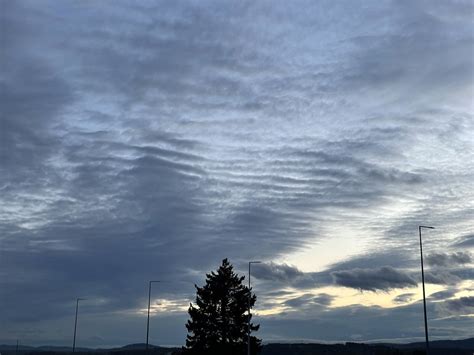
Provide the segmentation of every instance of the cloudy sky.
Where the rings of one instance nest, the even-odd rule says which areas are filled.
[[[184,344],[187,306],[194,296],[193,283],[202,284],[205,273],[216,268],[225,256],[244,274],[248,260],[264,261],[253,269],[254,290],[258,297],[255,314],[263,341],[408,341],[424,339],[419,263],[418,224],[434,225],[436,230],[424,230],[424,241],[430,334],[433,339],[461,338],[474,335],[474,202],[473,5],[471,1],[140,1],[13,1],[1,0],[0,247],[0,343],[71,345],[76,297],[81,297],[77,344],[81,346],[110,346],[145,341],[148,279],[166,281],[154,286],[150,341],[155,344]]]

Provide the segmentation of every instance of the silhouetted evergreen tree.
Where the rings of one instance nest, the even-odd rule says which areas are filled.
[[[252,317],[248,313],[249,297],[250,295],[250,306],[253,307],[256,301],[256,297],[249,288],[242,284],[245,277],[240,277],[233,271],[233,267],[225,258],[218,270],[206,275],[206,284],[202,287],[195,286],[197,291],[196,300],[196,307],[191,303],[188,311],[190,316],[186,326],[188,330],[185,353],[190,354],[223,355],[241,355],[247,353],[248,319]],[[261,348],[261,340],[251,335],[251,354],[257,354]],[[251,323],[251,331],[257,331],[260,327]]]

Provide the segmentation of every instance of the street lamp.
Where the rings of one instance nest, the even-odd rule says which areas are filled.
[[[260,261],[250,261],[249,263],[248,261],[248,266],[249,280],[248,278],[249,284],[249,290],[248,309],[248,316],[249,314],[248,321],[248,355],[252,354],[251,353],[251,341],[250,343],[251,335],[251,324],[250,319],[251,319],[250,315],[251,307],[251,290],[250,292],[251,286],[251,265],[254,264],[259,264],[262,262]]]
[[[428,226],[419,226],[419,233],[420,251],[421,261],[422,283],[423,295],[424,317],[425,335],[426,347],[426,351],[427,355],[429,355],[429,347],[428,328],[427,318],[426,301],[425,289],[424,272],[423,258],[422,241],[422,235],[421,231],[423,228],[428,229],[435,229],[434,227]]]
[[[147,321],[147,325],[146,344],[146,349],[148,352],[149,342],[149,326],[150,312],[151,294],[151,289],[152,283],[158,283],[162,281],[149,281],[149,290],[148,297],[149,295],[148,302],[148,310]]]
[[[85,300],[85,298],[77,298],[76,301],[75,321],[74,331],[73,344],[72,350],[73,354],[75,352],[76,334],[77,327],[78,309],[79,301],[81,300]]]

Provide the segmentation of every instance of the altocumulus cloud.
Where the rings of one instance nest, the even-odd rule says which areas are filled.
[[[243,1],[230,5],[204,1],[193,3],[140,1],[67,2],[63,1],[2,1],[2,44],[0,162],[0,341],[27,338],[36,343],[69,341],[70,318],[76,296],[86,296],[84,345],[119,344],[140,340],[143,321],[137,313],[146,303],[146,281],[165,277],[180,282],[160,284],[155,297],[170,300],[190,300],[196,283],[225,256],[239,266],[249,259],[276,260],[255,270],[259,287],[268,287],[269,294],[282,285],[309,295],[308,289],[336,284],[371,291],[415,286],[417,277],[404,271],[416,267],[416,227],[420,221],[434,221],[440,226],[427,242],[427,256],[447,247],[472,247],[472,187],[473,176],[472,57],[472,2],[371,2],[362,8],[351,1],[304,1],[285,3]],[[334,326],[351,311],[359,322],[373,323],[363,335],[367,339],[394,336],[378,319],[395,314],[393,325],[410,323],[416,305],[389,311],[379,308],[347,307],[324,313],[331,299],[318,293],[295,303],[307,301]],[[341,244],[326,270],[302,273],[303,265],[280,264],[285,257],[312,244],[331,242],[334,236],[346,238],[355,249]],[[308,324],[317,324],[322,338],[335,339],[337,331],[317,323],[318,313],[310,321],[294,307],[290,320],[285,316],[264,323],[283,339],[299,333],[311,338]],[[433,272],[432,282],[457,284],[474,278],[463,255],[453,258],[449,249],[449,270]],[[154,342],[182,344],[184,315],[167,314],[169,329],[160,328]],[[468,319],[458,326],[448,320],[438,322],[446,337],[473,326]],[[350,335],[359,327],[352,324],[342,328]],[[296,298],[291,292],[280,297]]]
[[[287,299],[284,303],[284,305],[291,308],[295,308],[300,310],[306,307],[324,306],[328,306],[331,304],[335,297],[331,295],[324,293],[319,294],[306,294],[293,298]]]
[[[291,265],[285,264],[279,264],[272,262],[268,263],[265,263],[258,265],[254,272],[255,277],[265,280],[281,281],[286,282],[291,282],[298,278],[303,277],[304,273],[296,267]]]
[[[468,234],[470,235],[465,235],[456,240],[453,244],[454,247],[459,247],[474,248],[474,234]]]
[[[429,265],[436,266],[451,266],[461,264],[467,264],[472,262],[472,255],[468,252],[457,252],[453,253],[436,253],[426,256],[426,260]]]
[[[398,295],[392,301],[397,304],[402,304],[407,303],[413,300],[414,296],[416,296],[416,294],[412,293],[406,293]]]
[[[417,286],[417,281],[407,273],[388,266],[385,266],[378,269],[359,269],[336,271],[331,273],[336,284],[342,286],[354,288],[362,290],[373,291],[381,290],[382,291],[388,291],[395,288],[401,288]]]
[[[443,302],[437,304],[437,306],[442,312],[446,312],[450,314],[461,315],[470,314],[474,314],[474,297],[470,296],[466,297],[462,297],[455,299],[450,299]]]

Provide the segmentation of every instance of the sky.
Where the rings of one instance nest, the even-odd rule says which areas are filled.
[[[150,343],[164,345],[184,345],[188,307],[195,297],[194,284],[203,285],[206,273],[216,269],[228,257],[238,274],[246,275],[248,260],[263,261],[252,269],[252,287],[258,298],[254,314],[263,342],[284,341],[418,341],[424,339],[418,224],[437,227],[423,231],[428,320],[431,339],[456,339],[474,336],[474,119],[474,4],[470,1],[268,1],[95,1],[1,0],[0,211],[0,343],[71,345],[76,298],[81,296],[76,346],[103,347],[145,342],[148,280],[164,281],[153,285]]]

